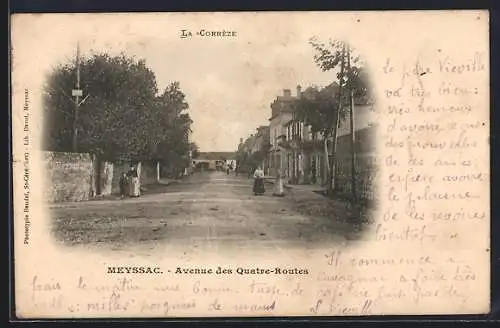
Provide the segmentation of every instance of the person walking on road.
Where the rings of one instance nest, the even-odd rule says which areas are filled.
[[[265,193],[264,178],[264,174],[263,170],[258,166],[253,175],[254,179],[254,183],[253,190],[254,195],[262,195]]]

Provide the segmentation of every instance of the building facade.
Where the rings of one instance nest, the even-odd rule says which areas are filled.
[[[294,104],[301,96],[300,87],[297,87],[297,96],[291,96],[289,90],[284,90],[283,96],[279,96],[271,105],[272,113],[270,120],[271,149],[270,154],[270,174],[274,175],[281,170],[286,182],[290,184],[311,184],[324,185],[327,181],[329,169],[326,162],[324,141],[320,133],[311,133],[311,127],[305,122],[297,117],[294,110]],[[373,198],[372,186],[374,178],[376,127],[375,118],[372,110],[373,102],[368,99],[354,99],[354,146],[357,192],[361,194],[361,198]],[[327,140],[328,160],[335,160],[335,188],[342,193],[350,193],[352,186],[352,148],[350,118],[348,113],[339,123],[337,138],[336,157],[332,158],[333,136]],[[346,103],[344,108],[350,105]]]
[[[287,125],[293,118],[294,106],[295,101],[300,97],[301,91],[300,86],[297,86],[297,91],[296,96],[292,96],[290,89],[283,89],[283,95],[277,97],[271,104],[271,113],[269,129],[270,142],[269,161],[269,174],[274,176],[279,172],[286,178],[289,174],[289,170],[286,149],[282,143],[286,141]]]
[[[287,178],[289,183],[294,184],[323,184],[326,178],[326,167],[324,157],[324,153],[323,142],[319,133],[311,133],[311,127],[301,120],[297,119],[293,114],[293,118],[285,125],[286,129],[285,148],[287,167]]]
[[[326,167],[324,157],[323,144],[319,135],[311,133],[310,128],[306,123],[296,118],[294,107],[296,102],[302,95],[301,87],[297,85],[296,93],[293,97],[289,89],[283,90],[283,95],[276,98],[271,105],[270,132],[270,145],[269,168],[270,175],[276,175],[279,171],[288,183],[299,184],[308,184],[310,183],[321,184],[325,182]]]
[[[238,166],[241,172],[246,172],[254,170],[258,165],[264,170],[265,174],[269,174],[269,158],[270,140],[269,133],[270,129],[269,126],[261,126],[257,128],[256,133],[251,135],[244,140],[241,137],[238,149]]]

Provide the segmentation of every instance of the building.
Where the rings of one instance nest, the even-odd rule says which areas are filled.
[[[267,176],[269,173],[269,161],[270,139],[270,126],[261,126],[257,128],[257,132],[254,137],[255,138],[252,149],[252,154],[256,160],[256,164],[260,166],[264,171]]]
[[[271,174],[281,171],[287,183],[294,184],[316,184],[321,185],[326,184],[329,170],[326,163],[323,137],[318,133],[312,133],[311,128],[307,123],[297,117],[294,108],[294,104],[302,95],[299,85],[296,96],[291,96],[289,90],[284,90],[283,96],[279,96],[271,105],[272,112],[270,128],[271,141],[270,160],[270,170]],[[372,166],[375,155],[376,126],[372,109],[373,102],[366,98],[355,98],[354,103],[354,126],[357,182],[359,186],[358,190],[369,192],[372,178]],[[351,159],[352,155],[350,118],[348,113],[345,118],[339,122],[339,128],[337,136],[337,148],[335,162],[335,168],[336,188],[343,192],[350,192],[351,184]],[[333,136],[326,141],[330,162],[332,159]],[[335,94],[335,85],[330,85],[329,87]],[[343,108],[348,108],[349,104],[345,103]]]
[[[254,136],[255,138],[254,142],[252,146],[252,153],[258,152],[261,151],[267,151],[269,150],[265,148],[269,146],[270,141],[268,140],[270,139],[269,135],[270,127],[268,126],[261,126],[257,128],[257,132]]]
[[[283,146],[285,149],[287,168],[287,178],[289,183],[296,184],[321,184],[325,181],[327,169],[324,159],[324,149],[321,137],[318,133],[312,134],[311,127],[301,120],[297,119],[294,112],[291,120],[285,124],[286,132],[286,137]]]
[[[309,126],[300,120],[296,118],[295,109],[295,103],[302,95],[301,86],[297,86],[295,96],[291,96],[291,91],[288,89],[283,90],[283,95],[276,98],[271,105],[270,132],[270,140],[271,146],[269,160],[270,174],[275,175],[278,171],[283,175],[288,183],[323,183],[323,177],[326,172],[323,149],[321,138],[318,134],[312,135]]]
[[[301,94],[301,87],[297,86],[296,96],[292,96],[290,89],[283,89],[283,95],[277,97],[271,104],[271,113],[269,129],[270,140],[269,163],[269,175],[276,175],[279,171],[283,176],[288,176],[287,154],[285,153],[285,149],[282,145],[282,143],[286,138],[286,125],[293,119],[294,107],[295,102]]]
[[[240,142],[238,147],[237,156],[236,161],[237,159],[237,167],[239,172],[248,172],[252,170],[252,166],[251,159],[252,150],[254,147],[255,142],[255,138],[253,134],[245,139],[240,138]]]
[[[192,163],[195,169],[199,169],[203,168],[205,170],[216,170],[220,166],[226,166],[232,164],[234,168],[236,164],[236,154],[233,152],[200,152],[197,158],[192,160]]]
[[[241,172],[247,172],[254,169],[255,167],[260,166],[264,170],[265,174],[269,174],[268,155],[270,146],[269,137],[269,126],[259,126],[255,134],[251,134],[246,140],[240,139],[240,144],[238,148],[238,166]]]

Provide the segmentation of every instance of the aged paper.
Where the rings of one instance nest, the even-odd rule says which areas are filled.
[[[97,14],[21,14],[12,16],[12,91],[15,289],[16,315],[20,318],[171,317],[238,316],[332,316],[406,314],[476,314],[489,312],[490,267],[489,262],[489,84],[488,13],[484,11],[395,11],[382,12],[157,13]],[[270,146],[299,158],[298,163],[283,155],[278,171],[270,150],[261,160],[264,176],[278,185],[268,184],[264,196],[252,195],[252,176],[224,162],[225,171],[195,163],[182,171],[178,183],[165,185],[172,177],[159,167],[159,191],[144,183],[140,197],[118,197],[114,191],[85,190],[79,200],[71,199],[92,176],[82,176],[86,163],[96,162],[92,154],[62,155],[44,145],[44,132],[57,130],[58,120],[44,116],[47,110],[69,107],[68,118],[74,118],[73,106],[44,102],[49,83],[80,110],[78,145],[111,132],[116,127],[101,122],[119,122],[130,114],[130,103],[99,102],[101,96],[128,99],[146,113],[142,92],[133,97],[119,93],[142,89],[146,82],[130,86],[104,69],[89,71],[85,60],[103,52],[111,57],[122,55],[140,60],[154,73],[158,95],[175,81],[185,95],[192,124],[189,139],[199,145],[200,158],[211,152],[237,152],[240,140],[257,134],[256,127],[270,125]],[[292,181],[296,172],[321,176],[322,147],[305,162],[293,144],[286,147],[276,141],[289,131],[285,121],[276,123],[272,103],[295,97],[295,87],[326,86],[338,80],[336,70],[323,71],[315,61],[311,38],[327,44],[329,39],[345,42],[363,58],[373,100],[363,114],[354,106],[356,130],[360,114],[369,116],[367,125],[377,129],[370,140],[375,143],[374,195],[367,219],[354,228],[348,214],[350,207],[338,199],[331,200],[308,189],[305,180]],[[78,86],[74,69],[66,82],[55,87],[50,75],[62,66],[75,67],[76,47],[82,60]],[[139,124],[146,114],[132,118],[133,125],[112,141],[120,144],[136,132],[153,133]],[[112,119],[104,116],[121,106],[129,111]],[[325,216],[308,209],[309,205],[333,210]],[[285,189],[280,190],[276,172],[283,174]],[[336,182],[336,187],[349,186],[350,177]],[[349,136],[349,116],[340,124]],[[66,140],[70,149],[71,137],[61,134],[56,141]],[[111,86],[108,91],[91,85]],[[324,189],[324,183],[315,183],[316,189]],[[86,133],[98,125],[102,130]],[[143,162],[141,176],[148,170]],[[122,169],[114,162],[115,173]]]

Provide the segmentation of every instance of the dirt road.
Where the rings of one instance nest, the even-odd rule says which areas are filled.
[[[200,251],[217,251],[230,248],[244,251],[279,250],[294,248],[307,249],[326,244],[333,245],[344,242],[349,232],[349,228],[334,218],[311,217],[294,210],[293,198],[287,197],[273,197],[269,185],[265,196],[252,196],[251,185],[252,181],[245,176],[238,177],[221,172],[195,173],[187,180],[175,185],[150,188],[140,198],[115,199],[56,205],[51,207],[53,225],[52,230],[57,242],[65,246],[76,247],[95,248],[106,252],[113,251],[127,252],[131,257],[145,255],[158,250],[166,251],[170,250],[181,251],[185,253]]]

